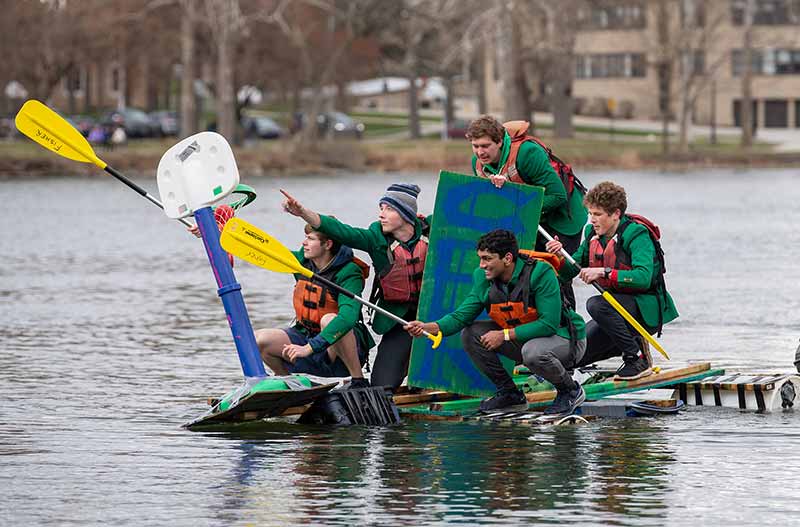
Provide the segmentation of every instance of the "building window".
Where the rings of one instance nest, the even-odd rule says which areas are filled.
[[[705,70],[705,52],[696,50],[690,52],[685,55],[685,71],[688,71],[691,76],[703,75]]]
[[[603,78],[624,78],[645,77],[646,69],[644,54],[638,53],[618,53],[616,54],[589,54],[576,56],[576,78],[580,79]]]
[[[752,73],[755,75],[796,75],[800,74],[800,50],[796,49],[792,50],[788,49],[754,49],[752,52]],[[737,49],[732,51],[732,70],[733,76],[741,76],[743,72],[744,60],[744,50]]]
[[[681,27],[686,28],[701,28],[705,26],[706,18],[705,4],[704,4],[703,0],[683,0],[680,11],[681,21]]]
[[[753,25],[795,25],[800,23],[800,0],[754,0]],[[739,26],[744,24],[745,16],[745,12],[748,0],[731,0],[731,13],[733,24]]]
[[[606,2],[602,5],[582,8],[578,10],[578,24],[581,29],[591,30],[636,29],[643,29],[646,25],[645,9],[642,1],[616,1],[614,2]]]
[[[120,84],[121,84],[120,80],[121,74],[119,66],[116,64],[109,65],[108,84],[110,94],[115,94],[119,93],[121,88]]]
[[[72,68],[69,72],[63,79],[63,91],[68,94],[71,93],[77,95],[82,93],[84,89],[85,79],[85,68]]]

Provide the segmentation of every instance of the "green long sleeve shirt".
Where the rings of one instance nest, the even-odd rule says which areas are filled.
[[[616,281],[608,290],[613,294],[616,287],[645,289],[649,288],[656,273],[660,272],[659,265],[655,258],[655,248],[646,227],[632,221],[625,230],[623,236],[623,244],[621,249],[631,256],[631,270],[618,270],[610,277]],[[661,289],[657,292],[647,292],[635,294],[635,300],[645,323],[651,327],[657,327],[659,320],[659,297],[663,293]],[[586,267],[589,263],[589,243],[594,234],[593,226],[589,225],[585,229],[583,242],[572,256],[581,267]],[[664,324],[673,320],[679,316],[672,297],[667,291],[661,301],[661,308]],[[566,262],[560,269],[560,276],[566,280],[570,280],[578,274],[579,269]],[[600,244],[605,247],[609,240],[606,236],[600,236]],[[623,216],[620,222],[630,221],[627,216]]]
[[[538,319],[514,328],[517,342],[521,344],[535,338],[557,335],[570,339],[568,325],[561,325],[562,306],[560,288],[556,275],[546,263],[537,262],[530,276],[530,291],[533,301],[531,305],[537,309],[539,315]],[[489,307],[489,293],[491,282],[486,279],[484,270],[477,268],[473,274],[473,288],[456,310],[436,321],[443,334],[447,336],[458,332],[470,324],[485,310]],[[569,316],[575,327],[579,339],[585,338],[585,324],[581,316],[573,310],[569,310]],[[515,287],[525,263],[522,259],[517,259],[512,277],[507,286],[510,290]]]
[[[361,304],[344,294],[333,291],[338,305],[338,313],[318,335],[310,334],[306,328],[299,324],[295,328],[311,337],[309,343],[315,352],[323,350],[335,343],[351,330],[355,332],[357,338],[369,348],[375,346],[372,338],[361,320]],[[338,270],[331,281],[356,295],[362,295],[365,283],[360,267],[352,262],[348,262]],[[303,257],[303,250],[292,252],[304,267],[311,268],[310,263]],[[295,278],[299,279],[302,275],[294,274]]]
[[[546,151],[537,144],[527,140],[520,147],[517,157],[516,164],[518,172],[523,181],[529,185],[540,186],[545,189],[540,224],[551,233],[561,233],[567,235],[576,235],[586,223],[587,215],[580,192],[573,192],[568,200],[566,189],[551,164]],[[473,155],[472,162],[473,174],[478,175],[476,168],[477,156]]]
[[[367,228],[357,228],[344,223],[330,216],[320,215],[321,224],[317,230],[344,245],[367,252],[370,256],[375,274],[373,280],[378,280],[379,273],[389,265],[388,249],[394,239],[385,235],[381,228],[380,222],[374,222]],[[399,317],[406,317],[410,311],[416,312],[417,303],[400,303],[388,302],[382,299],[376,304]],[[378,334],[385,334],[397,324],[394,320],[376,312],[372,325],[374,331]],[[400,242],[411,252],[423,233],[423,222],[418,218],[415,223],[415,234],[407,243]],[[425,221],[430,222],[432,217],[430,215]]]

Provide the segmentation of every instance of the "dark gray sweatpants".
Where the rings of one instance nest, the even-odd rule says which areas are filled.
[[[497,350],[488,350],[481,345],[479,338],[489,331],[501,329],[494,321],[477,321],[464,329],[461,334],[463,347],[477,368],[500,390],[508,390],[516,388],[512,378],[506,371],[498,355],[501,354],[511,359],[517,364],[524,364],[534,373],[542,377],[557,387],[571,385],[572,381],[568,369],[572,369],[581,359],[586,347],[585,339],[579,340],[574,354],[570,352],[569,340],[557,335],[532,339],[521,345],[515,341],[504,342]]]

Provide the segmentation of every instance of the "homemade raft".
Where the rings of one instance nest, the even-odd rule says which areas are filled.
[[[699,380],[687,380],[678,384],[674,396],[690,405],[701,406],[716,406],[768,412],[791,408],[797,403],[800,390],[800,377],[796,374],[750,374],[734,373],[710,376]]]
[[[610,400],[604,399],[612,396],[657,388],[673,387],[679,384],[698,381],[711,376],[721,375],[725,372],[720,369],[712,369],[710,363],[699,363],[682,367],[662,370],[658,373],[632,381],[612,381],[613,371],[598,370],[582,383],[586,394],[587,402],[584,409],[575,413],[596,416],[623,417],[627,415],[651,415],[661,413],[675,413],[683,406],[678,399],[670,399],[648,400],[647,396],[622,402],[616,399]],[[420,420],[437,420],[460,421],[488,417],[478,413],[481,398],[472,397],[443,401],[444,394],[436,393],[437,401],[422,401],[420,397],[416,402],[396,401],[404,418]],[[550,384],[522,374],[518,374],[514,376],[515,382],[525,393],[530,406],[527,412],[514,412],[502,414],[490,414],[493,420],[508,420],[520,422],[532,422],[541,415],[540,411],[550,404],[555,396],[555,392]],[[602,401],[595,404],[590,401]]]

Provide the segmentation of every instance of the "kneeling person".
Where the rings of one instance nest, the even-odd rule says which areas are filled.
[[[374,342],[362,320],[361,306],[357,301],[338,293],[297,274],[293,300],[297,321],[292,327],[285,329],[263,329],[256,331],[255,336],[263,359],[267,366],[280,376],[289,373],[304,373],[324,377],[352,377],[351,388],[366,387],[370,384],[363,376],[362,367]],[[303,266],[339,285],[357,295],[362,293],[369,268],[367,264],[354,257],[352,249],[338,244],[306,224],[302,251],[294,253]]]
[[[562,278],[570,280],[577,275],[587,284],[595,282],[613,294],[614,298],[651,334],[661,333],[662,326],[678,317],[675,305],[665,286],[663,254],[656,235],[657,228],[641,216],[627,214],[627,196],[624,188],[606,180],[592,188],[584,198],[589,211],[590,224],[586,230],[584,240],[572,257],[581,269],[568,264],[559,269]],[[579,367],[620,355],[624,362],[616,373],[619,380],[634,380],[652,374],[652,360],[647,342],[600,294],[587,299],[587,310],[592,319],[587,325],[587,350]],[[547,242],[547,251],[559,254],[563,244],[555,240]]]
[[[534,373],[548,380],[557,390],[556,401],[544,412],[548,414],[569,414],[586,399],[582,386],[573,380],[568,370],[580,361],[585,349],[585,328],[582,317],[564,305],[557,277],[551,264],[536,257],[541,256],[558,264],[557,259],[549,259],[549,255],[519,250],[514,234],[506,230],[494,230],[478,239],[477,249],[480,265],[473,275],[473,289],[455,311],[432,323],[412,322],[405,328],[414,336],[420,336],[423,330],[433,333],[442,331],[445,336],[462,330],[462,344],[476,366],[497,388],[496,395],[483,401],[480,406],[481,412],[527,410],[527,400],[503,366],[498,354],[504,355],[518,363],[523,363]],[[475,320],[485,310],[492,319],[484,322]]]

